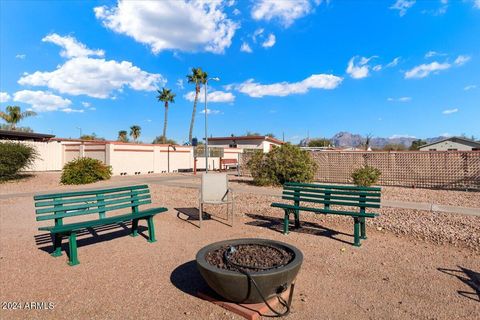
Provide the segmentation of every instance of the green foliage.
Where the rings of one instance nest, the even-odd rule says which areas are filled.
[[[0,112],[0,118],[7,122],[7,123],[11,125],[11,129],[14,130],[16,129],[16,124],[25,118],[33,116],[37,115],[36,114],[36,113],[32,111],[28,111],[22,112],[20,107],[18,106],[7,106],[5,110],[5,112],[1,111]]]
[[[129,142],[128,135],[127,131],[125,130],[120,130],[118,133],[117,141],[122,142]]]
[[[308,142],[308,147],[328,147],[332,144],[331,143],[330,139],[324,138],[319,138],[317,139],[313,139]]]
[[[80,137],[81,140],[100,141],[104,141],[105,139],[106,138],[96,136],[96,133],[91,133],[93,134],[85,134],[81,136]]]
[[[135,142],[137,142],[137,140],[141,134],[141,127],[137,125],[134,125],[130,127],[130,135],[134,141]]]
[[[0,180],[6,180],[11,178],[18,174],[19,171],[26,168],[33,163],[38,156],[36,149],[32,146],[25,144],[13,142],[0,142]]]
[[[0,130],[13,131],[22,132],[26,132],[31,133],[34,131],[29,127],[18,127],[12,128],[14,127],[10,124],[0,124]]]
[[[410,150],[419,150],[420,147],[427,144],[428,143],[424,140],[419,139],[417,140],[412,141],[412,143],[409,149]]]
[[[111,167],[104,164],[99,160],[91,158],[86,157],[84,158],[78,158],[71,161],[66,164],[63,168],[61,179],[61,183],[66,184],[87,184],[102,180],[107,180],[111,178],[112,172]]]
[[[158,136],[153,140],[152,144],[168,144],[177,145],[177,142],[175,140],[166,138],[164,141],[163,136]]]
[[[402,144],[388,144],[383,147],[384,152],[385,151],[405,151],[406,149],[406,147]]]
[[[280,147],[274,147],[269,153],[265,154],[261,151],[256,151],[248,162],[247,165],[254,179],[255,185],[281,185],[287,182],[307,182],[312,181],[318,164],[316,164],[308,151],[302,150],[298,147],[290,144],[285,144]]]
[[[355,185],[360,186],[370,186],[376,183],[378,180],[381,174],[380,170],[376,168],[369,166],[364,166],[364,167],[356,169],[351,175],[352,178]]]

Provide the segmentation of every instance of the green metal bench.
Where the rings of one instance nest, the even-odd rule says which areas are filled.
[[[62,255],[61,249],[62,237],[69,237],[69,265],[73,266],[79,264],[77,253],[77,232],[84,229],[93,227],[132,221],[131,236],[138,236],[138,222],[143,219],[147,220],[149,236],[148,242],[156,242],[153,219],[154,215],[169,210],[163,207],[140,210],[138,206],[151,203],[151,197],[147,185],[138,185],[99,190],[73,192],[39,195],[34,196],[36,211],[36,221],[54,220],[55,224],[51,226],[39,227],[39,231],[48,231],[52,234],[54,251],[51,255],[57,257]],[[126,208],[131,208],[131,212],[120,213],[107,217],[105,213]],[[93,214],[98,214],[98,218],[89,217]],[[87,222],[82,216],[89,216]],[[69,223],[65,223],[64,219],[68,217]]]
[[[365,219],[377,217],[379,214],[366,212],[366,208],[380,208],[381,188],[377,187],[368,187],[348,186],[326,185],[299,183],[285,183],[283,191],[282,199],[294,201],[292,204],[282,203],[272,203],[270,206],[285,209],[284,226],[284,234],[288,234],[289,230],[289,222],[290,214],[294,215],[296,228],[300,228],[299,211],[308,211],[316,213],[352,216],[354,220],[354,246],[360,246],[360,239],[366,239],[366,232]],[[332,209],[330,205],[353,207],[358,207],[359,211],[355,212],[336,209]],[[305,206],[305,203],[316,204],[324,204],[323,208],[309,206]]]

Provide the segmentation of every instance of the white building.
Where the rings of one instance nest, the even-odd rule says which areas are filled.
[[[480,151],[480,143],[472,140],[460,137],[451,137],[436,142],[424,145],[418,148],[421,151]]]
[[[260,149],[265,152],[269,152],[273,146],[280,146],[285,143],[273,137],[267,136],[232,136],[228,137],[214,137],[208,138],[208,142],[209,146],[216,147],[220,147],[234,149]]]

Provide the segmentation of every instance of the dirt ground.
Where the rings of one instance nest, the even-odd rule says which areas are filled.
[[[282,212],[268,206],[279,198],[254,194],[243,193],[236,196],[236,214],[233,228],[222,223],[225,212],[221,207],[207,206],[206,210],[214,215],[213,219],[204,222],[201,229],[195,226],[196,221],[184,221],[178,218],[176,208],[192,208],[197,206],[197,190],[151,184],[153,206],[166,206],[170,210],[155,217],[157,243],[148,243],[144,237],[128,238],[128,225],[98,229],[94,234],[86,232],[79,236],[79,266],[68,267],[66,254],[57,258],[50,257],[51,244],[49,236],[37,230],[32,196],[17,197],[0,200],[0,283],[1,319],[241,319],[236,315],[196,297],[196,292],[206,287],[194,264],[195,253],[205,245],[221,240],[248,237],[268,238],[286,242],[298,247],[304,253],[304,262],[297,279],[292,312],[287,319],[474,319],[480,317],[480,254],[476,248],[421,239],[410,232],[393,232],[370,221],[367,230],[368,237],[359,249],[352,246],[352,218],[307,215],[302,215],[303,228],[292,232],[286,236],[280,233]],[[53,310],[4,310],[5,302],[52,302]],[[462,223],[472,239],[480,239],[480,217],[470,217]],[[0,193],[21,193],[36,189],[29,183],[23,182],[0,186]],[[419,224],[425,226],[441,224],[443,219],[420,215],[409,227]],[[444,227],[427,229],[431,232],[446,232]],[[399,219],[403,213],[384,213]],[[52,184],[51,189],[58,188],[58,184]]]

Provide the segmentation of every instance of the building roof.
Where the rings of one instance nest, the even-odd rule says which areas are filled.
[[[9,140],[24,140],[37,141],[47,141],[54,137],[55,137],[55,135],[26,132],[10,130],[0,130],[0,139]]]
[[[268,136],[231,136],[227,137],[212,137],[207,139],[210,141],[224,141],[243,140],[263,140],[279,144],[284,144],[284,142],[275,138]]]
[[[434,145],[442,142],[449,141],[457,142],[469,145],[469,146],[473,146],[480,147],[480,143],[470,139],[461,137],[450,137],[435,142],[420,146],[419,149],[420,149]]]

